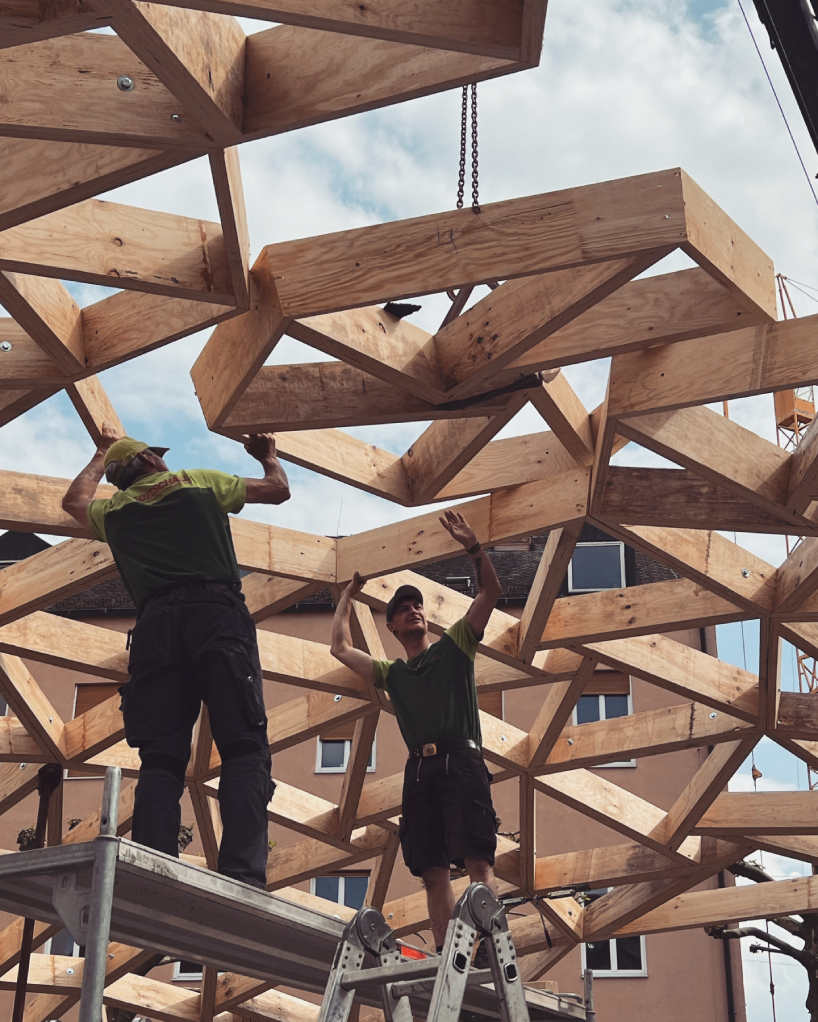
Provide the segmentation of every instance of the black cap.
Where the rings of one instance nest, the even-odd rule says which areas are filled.
[[[408,597],[418,600],[423,604],[423,595],[417,587],[408,584],[400,586],[387,604],[386,613],[386,621],[391,622],[396,604]]]

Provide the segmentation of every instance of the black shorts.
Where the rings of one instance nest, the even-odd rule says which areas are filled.
[[[466,858],[483,859],[493,866],[496,847],[497,817],[492,804],[489,773],[480,750],[469,748],[429,757],[409,759],[405,767],[400,835],[404,862],[414,876],[420,876],[431,867],[449,868],[451,863],[464,870]]]

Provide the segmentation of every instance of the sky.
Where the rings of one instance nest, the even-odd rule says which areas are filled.
[[[777,269],[808,288],[792,292],[798,315],[818,313],[818,240],[818,206],[797,156],[736,0],[593,0],[550,0],[541,67],[479,85],[480,199],[486,203],[681,165],[772,258]],[[240,149],[253,259],[265,244],[440,211],[455,206],[461,94],[456,90],[245,145]],[[207,433],[188,373],[209,334],[202,332],[102,374],[102,380],[129,433],[152,443],[170,445],[170,467],[213,467],[250,476],[256,466],[236,442]],[[329,535],[347,534],[418,514],[300,468],[288,467],[294,497],[280,508],[253,507],[246,513],[255,519]],[[94,449],[68,400],[60,394],[0,430],[0,467],[71,478],[89,459]],[[126,204],[190,216],[219,219],[206,161],[200,160],[103,196]],[[777,58],[757,20],[751,0],[741,0],[814,186],[818,161]],[[804,768],[767,739],[755,753],[765,790],[804,788]],[[800,967],[774,961],[778,1018],[802,1022],[806,990]],[[749,1022],[772,1020],[766,959],[744,950]],[[719,628],[719,652],[723,659],[757,670],[757,628],[750,623]],[[566,369],[567,377],[589,410],[603,399],[608,363],[602,360]],[[730,418],[774,441],[772,399],[766,396],[730,403]],[[349,430],[402,454],[425,426],[416,424]],[[777,566],[786,555],[781,538],[739,535],[736,540]],[[327,359],[324,355],[286,338],[268,360],[280,364]],[[529,406],[499,434],[505,436],[541,431],[545,424]],[[432,295],[412,322],[434,331],[445,311],[446,300]],[[658,465],[667,463],[632,444],[617,455],[617,464]],[[111,293],[98,287],[66,283],[81,306]],[[780,875],[801,874],[801,865],[769,855],[765,862]],[[791,646],[784,650],[784,687],[796,685]],[[730,786],[745,791],[752,784],[747,763]],[[649,272],[662,272],[689,264],[676,254]],[[244,21],[247,32],[268,26]]]

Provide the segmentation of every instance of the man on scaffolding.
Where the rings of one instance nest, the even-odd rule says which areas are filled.
[[[400,836],[404,860],[413,875],[422,878],[426,890],[431,926],[438,952],[442,947],[455,902],[450,877],[452,864],[468,873],[471,880],[486,883],[497,893],[494,866],[497,820],[491,799],[490,776],[484,762],[474,674],[475,651],[502,590],[493,566],[463,515],[448,509],[440,522],[465,549],[475,566],[477,594],[466,614],[447,630],[438,642],[430,643],[422,593],[412,585],[399,586],[386,608],[387,627],[406,650],[406,659],[379,661],[353,646],[349,623],[352,599],[365,585],[356,572],[339,600],[333,623],[331,653],[346,666],[389,693],[409,755],[404,776]],[[477,964],[484,967],[488,958],[481,947]]]
[[[120,689],[127,744],[139,749],[141,763],[135,801],[132,832],[134,841],[174,856],[178,855],[180,808],[193,730],[203,701],[208,708],[211,731],[222,761],[218,796],[224,833],[219,851],[218,872],[260,888],[265,888],[268,847],[267,806],[274,790],[255,625],[245,605],[227,515],[240,511],[245,503],[281,504],[290,497],[286,476],[277,458],[272,434],[252,435],[244,448],[264,467],[264,479],[251,479],[209,470],[169,470],[163,458],[165,450],[122,436],[105,423],[96,455],[69,486],[61,505],[98,540],[108,543],[125,585],[137,609],[129,663],[130,681]],[[103,472],[120,491],[109,499],[92,499]]]

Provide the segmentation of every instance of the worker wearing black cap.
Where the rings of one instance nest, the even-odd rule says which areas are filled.
[[[472,880],[485,882],[496,890],[493,868],[496,845],[496,821],[489,785],[490,779],[481,751],[482,740],[474,676],[475,652],[501,591],[495,571],[470,525],[460,513],[448,509],[440,520],[451,536],[463,545],[475,566],[477,595],[464,615],[434,645],[429,641],[423,595],[417,587],[400,585],[389,602],[386,613],[387,627],[404,647],[406,659],[378,661],[352,645],[349,621],[352,599],[365,584],[356,573],[340,598],[333,623],[332,653],[344,664],[389,693],[409,755],[405,769],[400,834],[404,860],[413,875],[422,877],[426,890],[431,924],[437,946],[442,946],[455,901],[449,876],[451,864],[466,870]]]
[[[69,486],[62,507],[97,539],[108,543],[125,585],[138,611],[131,648],[128,683],[120,689],[127,744],[139,749],[141,763],[135,799],[132,833],[135,841],[171,855],[178,855],[180,807],[193,730],[203,701],[208,708],[210,728],[222,762],[218,795],[224,832],[219,851],[218,872],[257,887],[265,888],[268,845],[267,806],[274,790],[255,625],[245,605],[227,514],[239,512],[246,502],[278,504],[290,498],[287,478],[277,459],[274,437],[268,433],[251,436],[245,449],[264,466],[264,479],[248,479],[211,470],[170,470],[162,458],[167,451],[124,436],[105,423],[95,457]],[[92,499],[103,472],[120,491],[109,499]]]

